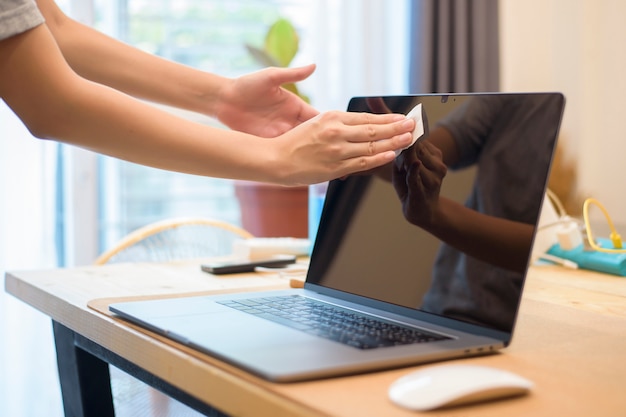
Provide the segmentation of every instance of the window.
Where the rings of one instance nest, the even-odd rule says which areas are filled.
[[[111,2],[104,2],[97,15],[103,17],[95,23],[104,31],[114,30],[113,36],[147,51],[190,66],[212,72],[233,76],[251,71],[258,68],[243,46],[247,43],[258,45],[268,27],[291,2],[279,1],[210,1],[131,0],[117,2],[116,8],[108,7]],[[231,181],[178,174],[145,167],[101,156],[99,163],[100,191],[99,230],[101,251],[132,230],[153,221],[176,216],[203,216],[217,218],[235,224],[240,224],[239,210]],[[203,123],[218,125],[212,119],[190,114],[181,114]],[[302,4],[294,4],[303,10]]]
[[[319,68],[311,78],[301,83],[302,90],[311,97],[314,105],[320,110],[343,109],[352,95],[406,93],[407,43],[407,1],[363,0],[228,0],[96,0],[93,9],[85,6],[85,2],[75,0],[76,6],[80,7],[85,20],[91,20],[97,29],[149,52],[201,69],[227,76],[234,76],[260,69],[243,46],[247,43],[261,45],[267,28],[279,17],[288,17],[298,29],[300,37],[300,50],[293,65],[315,62]],[[85,219],[93,224],[76,224],[65,229],[74,231],[68,238],[68,264],[90,263],[96,255],[132,230],[153,221],[176,216],[207,216],[240,225],[240,212],[231,181],[166,172],[105,157],[97,157],[94,161],[83,164],[72,162],[78,169],[67,171],[69,176],[94,179],[92,185],[99,191],[94,195],[95,203],[67,202],[74,214],[65,213],[65,223],[70,224],[75,219]],[[197,115],[185,113],[181,115],[203,123],[216,124],[214,120]],[[77,157],[72,150],[66,161],[90,158],[80,153]],[[69,181],[67,193],[78,186],[76,182]],[[81,215],[80,211],[92,211]]]

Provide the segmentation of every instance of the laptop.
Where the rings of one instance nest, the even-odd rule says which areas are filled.
[[[478,93],[465,94],[353,97],[347,111],[409,113],[420,105],[425,138],[400,154],[391,166],[330,181],[304,287],[275,291],[114,303],[109,308],[116,315],[268,380],[278,382],[299,381],[360,373],[497,352],[511,343],[514,328],[564,107],[564,97],[559,93]]]

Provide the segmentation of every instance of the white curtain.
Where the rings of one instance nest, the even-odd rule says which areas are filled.
[[[313,10],[314,19],[308,22],[308,36],[303,36],[302,54],[297,57],[300,63],[316,62],[318,68],[312,77],[303,83],[303,89],[311,91],[314,105],[321,110],[345,110],[351,97],[360,95],[397,94],[405,94],[409,91],[407,82],[409,38],[408,33],[410,0],[315,0]]]
[[[35,139],[5,104],[0,100],[0,272],[4,278],[5,271],[10,270],[51,268],[57,266],[54,242],[54,181],[56,144]],[[62,416],[62,409],[59,393],[54,346],[50,319],[19,300],[5,293],[4,288],[0,295],[0,403],[0,416]],[[42,401],[32,399],[39,393],[47,393],[40,397]]]

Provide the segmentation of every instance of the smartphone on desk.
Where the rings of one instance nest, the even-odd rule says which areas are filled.
[[[214,274],[225,274],[249,272],[254,272],[256,267],[278,268],[287,266],[296,262],[296,255],[275,255],[270,258],[256,260],[252,261],[248,259],[241,259],[225,261],[219,261],[201,264],[201,269],[206,272]]]

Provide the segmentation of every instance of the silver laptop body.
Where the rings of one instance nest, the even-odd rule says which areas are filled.
[[[350,101],[348,111],[408,113],[421,103],[427,142],[442,134],[456,145],[457,158],[441,182],[440,197],[480,215],[479,219],[504,221],[484,233],[465,237],[465,225],[481,225],[473,219],[466,221],[456,213],[451,219],[461,226],[441,237],[407,221],[399,195],[406,173],[369,172],[330,182],[304,288],[281,291],[129,302],[110,305],[110,310],[119,316],[269,380],[287,382],[350,374],[495,352],[511,342],[522,291],[564,106],[564,97],[558,93],[479,93],[469,94],[356,97]],[[336,307],[327,317],[328,321],[363,312],[395,331],[398,327],[427,337],[419,340],[390,339],[383,343],[355,344],[350,330],[335,330],[332,336],[290,322],[286,315],[274,322],[265,314],[255,314],[255,306],[267,301],[278,312],[276,297],[297,296]],[[493,247],[490,235],[508,225],[530,231],[530,236],[520,232]],[[281,311],[286,314],[301,307],[289,307]],[[519,236],[524,244],[513,246]]]

